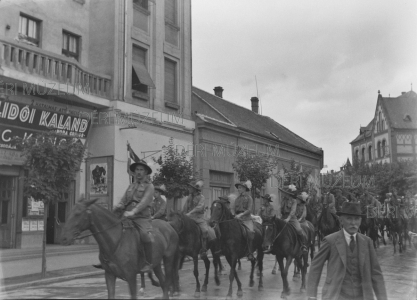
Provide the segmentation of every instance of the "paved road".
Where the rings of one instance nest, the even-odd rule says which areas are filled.
[[[417,296],[417,256],[414,249],[407,249],[407,253],[393,255],[392,245],[381,246],[377,251],[386,281],[389,299],[414,300]],[[71,298],[76,299],[80,298],[97,299],[107,298],[104,276],[96,276],[40,286],[27,288],[17,291],[11,291],[0,294],[0,299],[42,298],[49,299],[56,298],[67,299]],[[249,278],[249,263],[242,259],[242,270],[237,272],[243,284],[243,300],[256,299],[278,299],[282,290],[282,282],[280,274],[272,275],[271,271],[275,260],[272,256],[266,256],[264,262],[265,266],[264,275],[264,291],[257,292],[258,277],[255,277],[255,286],[251,288],[248,286]],[[190,262],[186,262],[180,276],[182,292],[180,299],[189,299],[193,298],[195,283]],[[220,287],[214,286],[213,273],[211,269],[208,292],[201,294],[201,299],[224,299],[227,293],[229,280],[228,276],[222,275]],[[129,298],[127,283],[117,279],[116,297],[123,299]],[[287,299],[305,299],[305,294],[299,293],[300,282],[291,280],[292,274],[289,281],[293,294]],[[145,299],[151,299],[162,294],[159,288],[152,287],[147,279],[146,295],[139,297]],[[204,272],[202,263],[200,266],[200,279],[202,282]],[[237,286],[235,281],[234,286],[233,298],[236,299]],[[324,268],[323,279],[326,272]],[[290,272],[294,271],[291,266]]]

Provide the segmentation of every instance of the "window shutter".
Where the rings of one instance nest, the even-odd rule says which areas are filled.
[[[164,76],[165,82],[164,95],[165,101],[173,102],[176,103],[177,101],[176,77],[176,63],[167,59],[165,59],[165,78]]]
[[[165,17],[166,21],[167,21],[175,25],[176,25],[176,0],[165,0]]]
[[[139,79],[140,83],[155,89],[155,85],[153,81],[148,72],[146,65],[146,50],[138,47],[133,46],[132,53],[132,62],[133,68],[136,74]]]

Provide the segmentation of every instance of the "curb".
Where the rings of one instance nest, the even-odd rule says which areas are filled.
[[[11,285],[3,286],[3,288],[0,292],[6,292],[25,287],[35,286],[44,284],[48,284],[62,281],[75,279],[92,276],[104,274],[104,271],[92,271],[94,272],[89,272],[78,274],[74,274],[56,277],[55,278],[51,278],[36,280],[24,283],[15,284]]]
[[[31,259],[42,258],[42,254],[27,254],[29,255],[10,256],[6,256],[0,257],[0,263],[3,262],[7,262],[21,260]],[[70,252],[56,252],[46,253],[47,258],[48,257],[58,256],[69,255],[74,255],[79,254],[97,252],[98,254],[99,249],[89,249],[87,250],[82,250]]]

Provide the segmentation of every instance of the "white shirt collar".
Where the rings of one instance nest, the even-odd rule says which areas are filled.
[[[349,245],[351,238],[350,239],[351,235],[352,234],[349,234],[343,227],[343,231],[344,233],[345,239],[348,245]],[[356,233],[354,234],[353,235],[353,236],[355,240],[356,243],[356,237],[357,233]]]

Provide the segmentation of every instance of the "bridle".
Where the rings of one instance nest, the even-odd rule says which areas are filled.
[[[275,242],[284,230],[286,227],[288,223],[289,222],[285,222],[285,224],[281,230],[275,237],[272,241],[272,245]],[[276,224],[273,222],[269,224],[262,224],[262,226],[272,226],[273,228],[273,232],[277,231],[276,230]]]
[[[218,203],[221,207],[221,210],[222,212],[218,222],[213,220],[211,222],[215,223],[214,229],[215,228],[219,225],[219,224],[236,220],[236,219],[233,218],[228,220],[224,220],[225,218],[225,209],[226,209],[224,205],[225,204],[218,200],[217,200],[213,202],[212,206],[213,206]],[[219,221],[222,220],[224,221]]]
[[[85,238],[91,236],[101,233],[102,233],[114,227],[120,223],[122,222],[120,221],[119,221],[114,224],[102,230],[95,232],[91,232],[93,233],[89,234],[79,237],[77,236],[81,233],[77,231],[77,232],[74,233],[74,236],[72,240],[76,240]],[[91,217],[91,209],[89,208],[86,209],[87,215],[87,217],[90,224],[94,224],[94,223]]]

